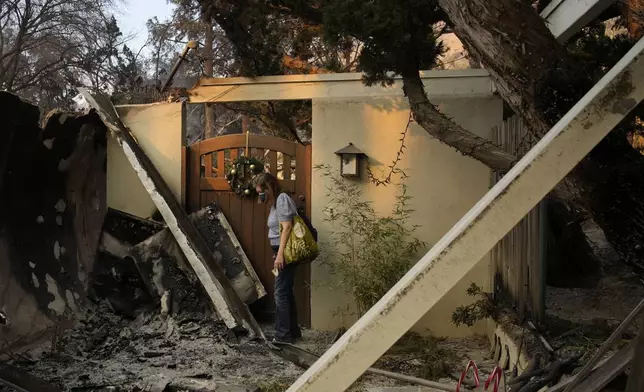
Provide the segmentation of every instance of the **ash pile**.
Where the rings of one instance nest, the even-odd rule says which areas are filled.
[[[55,330],[46,341],[15,353],[10,351],[4,353],[7,363],[63,391],[255,391],[268,379],[277,376],[286,379],[296,379],[302,370],[273,353],[263,340],[245,330],[231,329],[217,316],[203,288],[199,284],[169,231],[162,223],[143,219],[111,209],[106,214],[99,248],[86,303],[71,329]],[[223,227],[217,223],[218,208],[213,205],[189,216],[215,254],[215,258],[226,267],[226,273],[239,295],[249,304],[259,297],[255,282],[249,275]],[[12,391],[7,386],[0,391]]]
[[[263,382],[277,371],[287,378],[295,378],[302,372],[299,368],[275,355],[261,342],[250,340],[241,341],[221,322],[208,315],[196,312],[164,317],[155,310],[144,310],[134,319],[115,314],[107,301],[88,311],[85,318],[43,347],[15,356],[12,361],[14,365],[54,385],[64,391],[256,391]]]

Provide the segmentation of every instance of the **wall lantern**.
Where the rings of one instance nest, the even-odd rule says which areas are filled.
[[[341,159],[341,176],[346,177],[355,178],[360,177],[360,172],[361,160],[367,155],[352,144],[354,143],[349,143],[347,146],[335,152],[335,154],[339,155]]]

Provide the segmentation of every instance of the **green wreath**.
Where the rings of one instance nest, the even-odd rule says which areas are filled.
[[[264,172],[264,163],[257,158],[241,156],[232,162],[232,166],[226,177],[232,189],[238,196],[245,197],[253,197],[257,195],[255,188],[252,184],[252,179],[258,174]]]

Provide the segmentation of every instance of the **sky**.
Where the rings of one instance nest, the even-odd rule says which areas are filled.
[[[148,20],[156,16],[160,21],[169,18],[173,7],[164,0],[123,0],[122,4],[118,4],[115,14],[120,28],[125,36],[133,35],[133,39],[126,44],[136,53],[145,43],[147,38],[147,29],[146,24]]]

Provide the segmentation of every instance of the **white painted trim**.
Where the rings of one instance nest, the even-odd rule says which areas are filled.
[[[541,13],[541,17],[545,19],[548,27],[559,42],[564,42],[574,35],[609,7],[616,0],[553,0]]]
[[[302,83],[346,82],[362,81],[363,73],[330,73],[328,74],[304,74],[290,75],[262,76],[254,78],[242,77],[220,78],[203,78],[194,86],[226,86],[252,84],[279,84]],[[467,78],[480,77],[485,78],[489,77],[489,73],[484,69],[463,69],[461,70],[432,70],[420,71],[421,79],[452,78]],[[399,76],[393,80],[403,80]]]
[[[353,383],[407,331],[425,314],[445,296],[451,288],[467,274],[500,239],[506,234],[598,144],[644,97],[644,37],[487,193],[386,295],[363,316],[314,364],[289,388],[288,392],[315,392],[344,391]]]
[[[247,78],[202,79],[189,93],[189,103],[285,100],[333,99],[376,97],[404,97],[401,78],[395,78],[392,86],[375,85],[368,88],[362,81],[362,73],[345,73],[341,74],[265,76],[253,79]],[[491,97],[496,91],[487,71],[483,69],[469,69],[465,70],[441,70],[420,72],[429,98],[446,97],[452,98],[465,97]]]
[[[544,10],[540,14],[542,18],[547,19],[554,11],[556,9],[566,0],[552,0]]]

